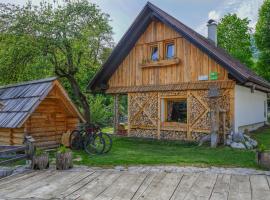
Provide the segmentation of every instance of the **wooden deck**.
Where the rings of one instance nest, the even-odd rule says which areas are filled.
[[[206,173],[178,173],[156,172],[147,172],[104,170],[83,169],[83,170],[58,171],[52,170],[30,172],[16,175],[0,180],[0,199],[70,199],[123,200],[151,200],[193,200],[197,199],[204,200],[221,200],[225,199],[234,200],[263,200],[270,199],[270,177],[263,175],[234,175]]]

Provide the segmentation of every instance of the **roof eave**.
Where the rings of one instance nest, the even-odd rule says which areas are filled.
[[[129,43],[133,43],[132,47],[136,42],[140,35],[141,29],[145,28],[149,23],[151,18],[153,17],[152,12],[148,12],[149,6],[147,2],[147,4],[139,14],[131,25],[127,31],[118,43],[107,60],[103,65],[96,75],[94,77],[89,83],[87,87],[87,91],[98,91],[95,89],[95,85],[99,84],[99,78],[103,72],[107,65],[108,66],[112,64],[110,63],[115,61],[115,56],[124,55],[127,54],[125,49],[130,46],[128,44],[125,39],[130,38],[131,33],[135,38],[134,41],[128,40]],[[126,48],[123,48],[121,47],[122,43],[124,43]],[[122,54],[120,53],[123,52]],[[120,60],[122,59],[117,59]],[[121,63],[120,61],[119,64]]]

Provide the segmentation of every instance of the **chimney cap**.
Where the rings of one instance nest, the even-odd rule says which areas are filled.
[[[211,19],[209,19],[207,23],[209,25],[213,24],[217,25],[217,22],[215,20]]]

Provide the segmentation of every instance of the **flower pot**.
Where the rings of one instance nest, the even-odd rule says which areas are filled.
[[[32,159],[32,166],[31,164],[32,169],[41,170],[50,168],[49,167],[49,154],[45,153],[44,154],[38,155],[34,155]]]
[[[265,151],[263,152],[257,152],[256,154],[256,158],[258,165],[264,168],[269,169],[270,169],[270,151]]]
[[[72,153],[70,150],[69,152],[61,153],[57,152],[56,155],[56,169],[59,170],[64,170],[69,169],[73,167],[72,157]]]

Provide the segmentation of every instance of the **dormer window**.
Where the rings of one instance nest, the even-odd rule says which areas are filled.
[[[174,58],[175,54],[175,50],[174,43],[167,43],[166,46],[166,57],[167,59],[171,59]]]
[[[151,61],[157,61],[158,59],[158,47],[156,44],[155,46],[151,46]]]

